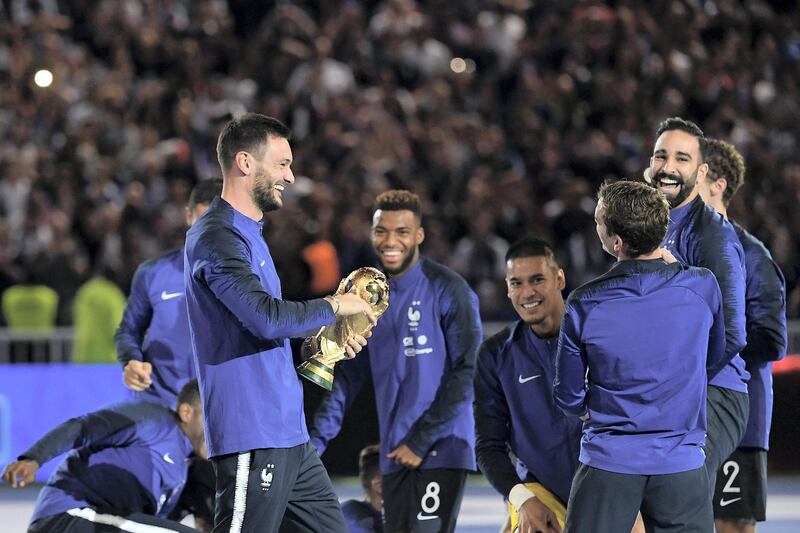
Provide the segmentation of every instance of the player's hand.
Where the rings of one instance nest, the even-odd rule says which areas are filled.
[[[341,295],[337,295],[339,302],[339,307],[336,311],[336,304],[332,303],[333,308],[336,312],[336,316],[348,316],[361,313],[365,313],[373,326],[378,322],[371,307],[367,302],[357,295],[353,293],[346,293]]]
[[[5,469],[2,475],[3,479],[13,487],[24,487],[28,484],[34,481],[37,472],[40,466],[36,461],[28,459],[23,459],[9,464]]]
[[[136,360],[130,360],[124,368],[123,379],[125,385],[136,392],[140,392],[148,388],[152,383],[151,375],[153,366],[149,363]]]
[[[418,456],[407,446],[403,444],[388,454],[387,457],[394,460],[396,463],[411,469],[416,469],[422,464],[422,458]]]
[[[558,523],[555,514],[536,497],[532,497],[525,501],[518,511],[518,527],[516,531],[519,533],[561,533],[562,529]]]
[[[669,264],[677,262],[677,260],[671,252],[667,249],[662,247],[657,250],[661,253],[661,257],[665,262]]]
[[[355,357],[357,353],[359,353],[367,343],[367,339],[372,335],[371,331],[363,335],[355,335],[346,341],[345,350],[347,359],[351,359]]]

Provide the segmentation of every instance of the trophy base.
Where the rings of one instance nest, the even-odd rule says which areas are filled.
[[[299,375],[325,389],[331,392],[333,385],[333,368],[325,364],[314,358],[309,358],[296,368]]]

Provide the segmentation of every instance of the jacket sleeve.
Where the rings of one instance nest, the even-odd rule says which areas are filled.
[[[746,309],[747,344],[740,354],[745,360],[757,362],[779,361],[786,355],[788,342],[787,334],[785,278],[779,268],[767,254],[765,249],[759,254],[750,254],[747,266]]]
[[[726,349],[726,364],[742,351],[746,343],[745,312],[745,278],[744,253],[739,239],[730,223],[726,222],[722,228],[715,225],[706,228],[701,237],[702,242],[695,248],[696,256],[691,264],[695,266],[705,267],[713,272],[719,284],[722,293],[725,321]]]
[[[510,458],[508,449],[510,420],[509,408],[498,376],[496,355],[487,341],[481,348],[478,358],[475,379],[475,390],[474,411],[476,431],[476,450],[477,460],[481,471],[495,489],[507,498],[513,486],[521,482]]]
[[[586,380],[587,362],[585,348],[582,342],[580,333],[581,325],[579,315],[573,305],[568,302],[561,326],[556,357],[556,374],[553,385],[555,402],[567,415],[582,416],[587,412],[585,378]]]
[[[706,366],[707,370],[707,379],[710,380],[726,366],[728,360],[726,354],[725,321],[722,299],[722,295],[718,284],[713,276],[709,276],[710,290],[709,304],[713,317],[713,322],[709,333],[709,337]]]
[[[251,269],[250,262],[251,254],[247,243],[236,233],[226,228],[221,228],[206,234],[205,246],[208,250],[207,257],[196,259],[189,257],[193,276],[201,279],[215,296],[254,336],[268,340],[298,336],[335,321],[333,309],[323,298],[305,301],[290,301],[274,298],[264,289],[259,278]]]
[[[363,351],[353,359],[338,363],[335,368],[335,376],[332,391],[326,394],[314,414],[312,426],[309,430],[310,440],[320,455],[324,453],[328,444],[340,432],[345,413],[363,387],[371,372],[368,353]]]
[[[18,458],[23,459],[33,459],[40,465],[65,452],[87,446],[122,446],[130,442],[135,435],[136,424],[142,420],[151,417],[154,410],[165,409],[160,406],[143,402],[123,402],[64,422],[49,432]]]
[[[482,331],[478,309],[478,298],[462,279],[448,283],[442,295],[442,315],[440,322],[444,334],[447,356],[449,361],[432,403],[410,429],[403,441],[417,456],[424,458],[434,443],[446,436],[447,422],[453,418],[465,399],[471,397],[477,355],[482,338]]]
[[[133,278],[130,294],[120,324],[115,333],[115,344],[118,360],[123,367],[132,359],[143,361],[144,357],[141,348],[152,318],[153,308],[148,296],[148,287],[150,276],[149,265],[143,264],[136,271]]]

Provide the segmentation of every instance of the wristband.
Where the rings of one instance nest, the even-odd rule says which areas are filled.
[[[535,493],[529,488],[525,484],[519,483],[512,488],[509,494],[508,501],[513,505],[515,509],[519,510],[524,503],[530,499],[536,497]]]

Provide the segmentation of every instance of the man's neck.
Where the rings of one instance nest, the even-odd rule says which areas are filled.
[[[251,193],[240,185],[234,185],[236,179],[241,180],[242,178],[233,177],[226,178],[224,183],[221,198],[227,202],[235,209],[249,218],[255,221],[261,221],[263,217],[263,213],[254,202]]]
[[[618,257],[618,262],[629,260],[649,260],[658,259],[662,258],[662,252],[658,248],[653,251],[649,253],[633,257],[629,257],[622,252]]]
[[[727,212],[727,208],[721,200],[715,197],[705,203],[713,208],[725,218],[728,218]]]

